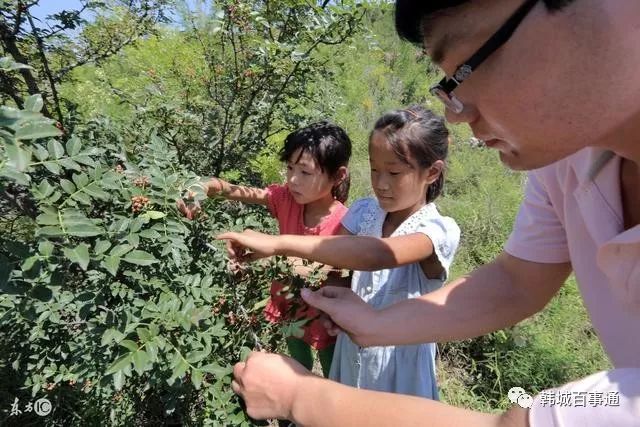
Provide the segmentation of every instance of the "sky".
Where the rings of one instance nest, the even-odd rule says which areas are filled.
[[[31,10],[34,16],[40,19],[42,22],[46,22],[46,16],[57,13],[63,10],[77,10],[81,8],[82,4],[80,0],[40,0],[38,5],[33,7]],[[193,10],[197,8],[204,7],[206,11],[212,0],[185,0],[190,10]],[[91,19],[91,14],[86,11],[81,14],[81,16],[86,19]],[[169,19],[176,19],[178,18],[169,11]]]
[[[39,4],[31,9],[34,16],[44,21],[46,16],[56,13],[66,9],[69,10],[76,10],[81,8],[81,2],[78,0],[40,0]],[[86,12],[81,15],[84,18],[88,18],[88,14]]]

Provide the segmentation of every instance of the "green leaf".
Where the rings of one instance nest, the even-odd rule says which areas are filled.
[[[96,162],[89,156],[84,154],[80,154],[73,157],[73,160],[84,165],[91,166],[95,166]]]
[[[74,170],[79,171],[82,169],[80,165],[78,163],[71,159],[67,157],[63,157],[63,158],[58,159],[58,163],[65,168]]]
[[[115,247],[110,251],[110,256],[120,257],[124,255],[133,249],[133,246],[132,246],[128,244],[123,244]]]
[[[134,233],[132,233],[128,235],[126,239],[129,243],[135,247],[137,247],[139,244],[139,235]]]
[[[40,236],[51,236],[49,237],[63,236],[64,234],[63,230],[59,227],[55,226],[45,226],[37,230],[37,235]]]
[[[33,112],[40,112],[44,104],[42,98],[40,94],[36,94],[29,96],[25,101],[24,105],[24,109]]]
[[[221,378],[231,374],[233,368],[229,366],[227,367],[222,367],[216,363],[212,363],[201,367],[200,368],[202,371],[213,374],[217,378]]]
[[[74,184],[70,181],[65,179],[61,179],[60,181],[60,185],[63,189],[63,190],[69,194],[75,193],[76,189],[76,188]]]
[[[79,153],[82,145],[78,137],[74,135],[69,140],[66,144],[66,148],[67,152],[70,156],[74,156]]]
[[[103,240],[99,240],[95,242],[94,250],[95,254],[101,254],[105,252],[111,247],[111,243],[109,241]]]
[[[35,151],[34,153],[36,157],[37,157],[39,161],[43,161],[47,159],[49,156],[49,152],[40,145],[35,145]]]
[[[17,171],[21,172],[25,170],[30,163],[32,154],[30,150],[23,149],[19,145],[15,144],[8,144],[5,148],[10,162],[9,164],[14,167]]]
[[[106,330],[105,331],[102,336],[101,341],[101,346],[104,346],[110,344],[113,339],[114,333],[114,329],[111,328]]]
[[[56,175],[60,174],[61,169],[59,165],[56,162],[52,161],[48,161],[43,163],[43,166],[47,169],[52,173]]]
[[[105,192],[104,190],[99,187],[97,183],[94,182],[90,184],[83,188],[83,191],[88,194],[92,197],[97,198],[103,200],[108,200],[110,197],[109,193]]]
[[[128,353],[115,360],[110,366],[105,373],[105,375],[113,374],[114,373],[120,371],[130,364],[131,362],[131,353]]]
[[[261,309],[265,307],[270,299],[270,297],[268,297],[260,301],[256,302],[250,311],[256,311]]]
[[[125,377],[123,372],[121,371],[117,371],[119,372],[114,373],[113,377],[114,383],[114,388],[117,390],[121,390],[124,385],[125,381]]]
[[[170,377],[175,378],[181,378],[186,372],[189,366],[187,362],[181,358],[180,359],[179,361],[173,369],[172,376]]]
[[[166,213],[158,211],[148,211],[141,215],[141,217],[146,217],[153,220],[160,219],[166,217]]]
[[[130,340],[122,340],[124,341],[120,342],[120,345],[127,348],[128,349],[132,352],[134,352],[138,350],[138,346],[134,341]]]
[[[197,390],[199,390],[202,384],[203,376],[203,374],[201,370],[197,369],[193,369],[191,372],[191,380],[194,386]]]
[[[105,259],[101,262],[101,266],[103,266],[111,275],[116,276],[119,267],[120,261],[120,257],[116,256],[108,256],[104,258]]]
[[[78,188],[85,187],[89,181],[89,179],[87,175],[83,173],[79,173],[81,174],[73,174],[72,179]]]
[[[51,300],[53,296],[53,293],[51,289],[45,286],[40,285],[33,288],[31,292],[32,296],[40,301],[47,302]],[[52,313],[49,318],[55,323],[57,322],[54,315],[57,313]]]
[[[205,350],[193,351],[187,354],[186,359],[189,363],[194,364],[202,360],[207,357],[210,353],[211,348],[209,351]]]
[[[57,215],[50,214],[46,213],[44,213],[37,216],[36,219],[37,224],[42,225],[58,225],[59,223],[59,219]]]
[[[34,191],[34,194],[37,198],[42,199],[46,198],[52,194],[53,194],[54,189],[47,180],[42,180],[38,186],[36,187],[36,191]]]
[[[162,236],[161,235],[158,231],[149,229],[145,229],[147,230],[142,230],[139,234],[140,237],[150,239],[158,239]]]
[[[73,262],[79,264],[82,269],[86,271],[90,260],[89,255],[89,247],[86,243],[82,243],[72,249],[68,248],[64,248],[63,252],[68,259]]]
[[[21,266],[21,270],[25,272],[31,270],[35,264],[39,259],[39,256],[35,255],[28,258],[23,262]]]
[[[152,341],[153,342],[148,342],[145,348],[146,348],[147,353],[151,362],[154,362],[158,360],[157,356],[158,354],[158,347],[156,343]]]
[[[99,235],[104,234],[104,230],[102,228],[95,225],[84,223],[74,224],[68,225],[66,230],[69,235],[79,237],[90,237]]]
[[[0,170],[0,175],[4,176],[13,180],[19,185],[28,186],[30,181],[30,176],[24,173],[11,169],[5,169]]]
[[[15,133],[15,139],[28,140],[49,137],[56,137],[61,135],[63,133],[61,131],[51,124],[46,122],[31,122],[19,128]]]
[[[92,205],[92,202],[90,197],[85,193],[81,191],[80,191],[73,194],[72,197],[73,200],[76,200],[83,204],[88,206]]]
[[[150,340],[152,338],[149,329],[140,327],[136,329],[137,334],[141,342],[146,342]]]
[[[64,154],[64,147],[57,141],[53,139],[50,139],[47,143],[47,147],[50,154],[53,158],[57,159],[61,158]]]
[[[38,248],[39,253],[44,256],[48,257],[52,255],[54,249],[54,245],[50,242],[45,240],[40,242]]]
[[[134,250],[126,255],[123,259],[123,261],[134,264],[143,266],[150,265],[159,261],[152,255],[147,252],[140,250]]]
[[[137,350],[133,355],[133,360],[134,368],[139,375],[145,372],[149,366],[149,358],[147,354],[144,350]]]

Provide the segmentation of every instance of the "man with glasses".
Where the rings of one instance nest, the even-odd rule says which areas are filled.
[[[445,104],[448,121],[468,124],[478,138],[497,151],[503,163],[514,170],[530,170],[525,197],[504,251],[492,262],[435,292],[376,311],[348,290],[328,287],[314,293],[302,293],[307,301],[330,315],[335,333],[341,328],[362,346],[411,344],[470,338],[516,324],[543,309],[573,271],[596,332],[615,368],[537,395],[528,409],[516,405],[504,414],[482,414],[419,398],[352,389],[314,376],[284,356],[256,353],[235,367],[233,389],[245,398],[249,414],[258,417],[286,417],[304,425],[341,425],[588,426],[640,426],[640,2],[628,0],[399,0],[396,4],[396,28],[402,37],[423,47],[446,75],[430,92]],[[554,405],[546,396],[563,395],[617,396],[619,400],[595,405]]]

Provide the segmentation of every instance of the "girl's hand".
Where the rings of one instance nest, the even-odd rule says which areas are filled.
[[[193,196],[192,192],[188,192],[186,197],[184,199],[180,199],[176,201],[176,205],[179,212],[187,218],[191,220],[196,218],[201,211],[201,207],[199,201],[193,200]]]
[[[308,289],[303,289],[300,294],[305,302],[327,314],[331,318],[324,321],[329,335],[337,335],[341,330],[348,334],[354,343],[364,347],[372,345],[373,341],[372,337],[376,330],[375,322],[378,317],[375,309],[363,300],[349,288],[326,286],[314,292]]]
[[[223,181],[215,177],[211,177],[208,181],[202,183],[205,193],[209,198],[224,191],[224,185]]]
[[[261,352],[252,352],[245,362],[240,362],[235,365],[233,371],[234,378],[232,382],[232,389],[244,399],[248,415],[255,419],[277,418],[284,419],[291,419],[295,399],[305,378],[313,378],[313,374],[304,368],[301,364],[286,356]]]
[[[215,239],[227,241],[227,250],[230,258],[239,262],[248,262],[263,258],[270,257],[278,254],[278,236],[274,236],[257,232],[252,230],[246,230],[241,233],[233,232],[229,232],[218,235]]]

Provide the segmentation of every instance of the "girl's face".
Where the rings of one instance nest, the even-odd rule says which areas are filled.
[[[336,180],[331,178],[328,174],[321,169],[313,157],[307,152],[300,149],[295,151],[287,162],[287,185],[295,201],[300,204],[307,204],[329,196],[331,195],[332,189],[336,184]]]
[[[438,159],[429,169],[420,168],[410,157],[411,166],[396,155],[392,147],[381,132],[374,132],[369,145],[372,187],[382,209],[388,212],[395,212],[409,209],[416,210],[426,203],[426,194],[428,186],[436,180],[442,171],[444,163]]]

